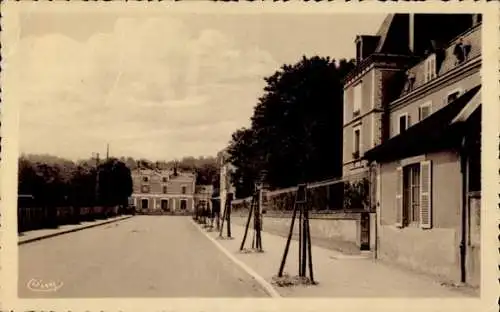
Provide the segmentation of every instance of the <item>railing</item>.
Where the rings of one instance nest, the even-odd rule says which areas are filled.
[[[349,185],[347,179],[333,179],[315,182],[307,185],[307,196],[310,208],[313,213],[329,213],[341,211],[363,211],[365,208],[360,205],[356,205],[353,207],[346,206],[344,201],[346,188]],[[293,208],[297,186],[271,191],[265,191],[263,195],[263,210],[272,213],[278,212],[289,213]],[[232,202],[232,208],[235,212],[247,210],[251,203],[252,197],[237,199]],[[354,181],[366,178],[363,174],[349,177]]]
[[[18,232],[22,232],[31,230],[35,230],[45,228],[52,228],[67,224],[77,224],[84,221],[90,221],[98,219],[103,219],[118,215],[127,212],[127,209],[121,209],[117,206],[107,207],[98,206],[92,207],[75,207],[71,206],[61,207],[51,207],[32,206],[28,207],[18,207]]]

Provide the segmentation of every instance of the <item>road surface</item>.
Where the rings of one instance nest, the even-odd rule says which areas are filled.
[[[165,216],[137,216],[126,220],[59,236],[19,246],[19,297],[26,298],[151,297],[268,297],[266,293],[255,280],[223,254],[211,241],[193,225],[189,217]]]

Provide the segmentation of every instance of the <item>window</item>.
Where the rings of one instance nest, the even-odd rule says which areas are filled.
[[[167,178],[165,177],[163,177],[162,180],[165,184],[167,182]]]
[[[167,186],[163,186],[163,193],[166,194],[167,192]]]
[[[141,208],[144,209],[148,209],[148,199],[142,199],[141,202]]]
[[[420,121],[428,117],[431,113],[431,108],[432,104],[430,103],[425,103],[419,107],[419,121]]]
[[[424,82],[427,82],[433,79],[437,76],[436,69],[436,56],[435,54],[431,54],[426,60],[424,64]]]
[[[403,222],[406,224],[419,222],[420,206],[420,164],[404,167],[403,172]]]
[[[186,188],[187,190],[186,186],[182,186],[182,194],[186,194]]]
[[[460,95],[461,91],[459,90],[454,90],[448,94],[446,99],[446,103],[449,104],[457,99]]]
[[[402,133],[406,131],[406,130],[409,126],[409,117],[406,113],[399,116],[398,129],[398,133]]]
[[[355,129],[354,128],[353,147],[353,159],[357,159],[360,157],[361,145],[361,129],[359,128]]]
[[[397,167],[396,196],[396,224],[399,228],[411,224],[418,224],[419,228],[428,229],[432,227],[431,194],[432,188],[431,161],[426,160],[421,162],[402,167]]]
[[[361,109],[362,95],[361,82],[354,87],[353,112],[353,117],[355,117],[360,114]]]
[[[149,181],[148,177],[143,177],[143,182],[148,182]]]
[[[142,185],[141,190],[142,193],[149,193],[150,189],[148,185]]]

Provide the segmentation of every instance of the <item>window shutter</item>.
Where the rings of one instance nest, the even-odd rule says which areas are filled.
[[[396,182],[397,183],[396,188],[396,226],[401,227],[403,226],[403,172],[402,167],[398,167],[396,170],[397,177]]]
[[[420,180],[421,178],[420,184],[421,184],[420,188],[421,192],[420,197],[420,227],[424,229],[430,229],[432,226],[432,170],[431,161],[424,161],[420,163]]]

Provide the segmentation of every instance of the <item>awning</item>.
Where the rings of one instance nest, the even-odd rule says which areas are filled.
[[[480,90],[481,86],[477,86],[469,90],[454,101],[415,125],[410,127],[404,132],[390,139],[383,144],[376,147],[368,151],[363,155],[363,159],[370,161],[386,162],[408,157],[420,155],[424,153],[456,147],[460,142],[463,128],[460,121],[466,121],[480,105],[481,100]]]

